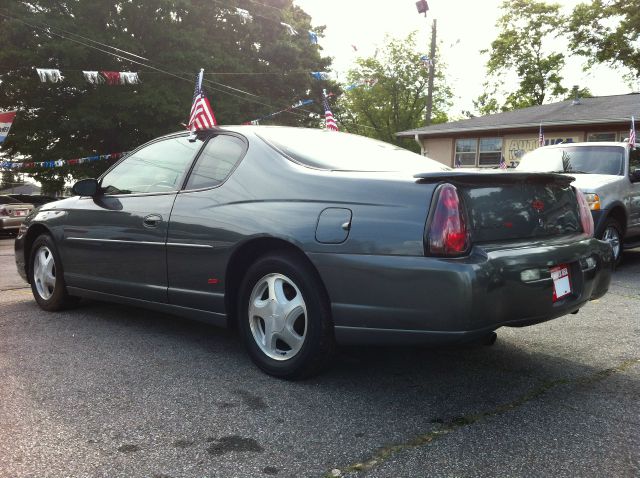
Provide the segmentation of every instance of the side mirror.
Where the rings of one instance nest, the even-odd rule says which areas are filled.
[[[98,195],[100,191],[100,185],[96,179],[91,178],[89,179],[84,179],[76,182],[72,188],[72,192],[76,195],[81,196],[89,196],[94,197]]]

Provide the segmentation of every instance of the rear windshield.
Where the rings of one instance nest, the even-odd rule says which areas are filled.
[[[320,169],[344,171],[394,171],[421,172],[446,171],[450,169],[440,163],[392,144],[352,134],[318,129],[290,128],[264,128],[258,133],[261,138],[295,161],[307,166]]]
[[[576,146],[573,147],[551,148],[540,148],[524,155],[517,167],[518,171],[539,172],[562,172],[580,174],[624,175],[624,162],[625,146]]]

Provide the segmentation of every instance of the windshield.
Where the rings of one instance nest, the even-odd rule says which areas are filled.
[[[524,155],[516,169],[520,171],[535,172],[563,172],[581,174],[591,174],[620,175],[624,174],[624,160],[625,148],[621,146],[595,146],[579,146],[556,148],[540,148]]]
[[[345,171],[396,171],[419,172],[446,171],[451,169],[442,164],[428,158],[391,144],[352,134],[317,129],[289,128],[262,128],[258,134],[264,140],[294,160],[308,166],[321,169]]]

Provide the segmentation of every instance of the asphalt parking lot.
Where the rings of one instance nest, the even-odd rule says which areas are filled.
[[[270,378],[254,368],[233,333],[170,316],[123,306],[88,301],[65,313],[48,314],[40,310],[15,270],[11,239],[0,239],[0,477],[314,477],[337,476],[378,477],[548,476],[553,477],[640,477],[640,251],[627,252],[607,295],[583,308],[578,314],[523,329],[500,329],[495,346],[428,349],[342,349],[332,368],[315,379],[293,383]]]

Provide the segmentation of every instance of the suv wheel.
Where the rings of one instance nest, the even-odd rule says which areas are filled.
[[[622,256],[623,242],[620,224],[615,219],[611,218],[606,221],[606,223],[602,233],[600,239],[610,243],[614,256],[614,264],[619,264],[621,260]]]

